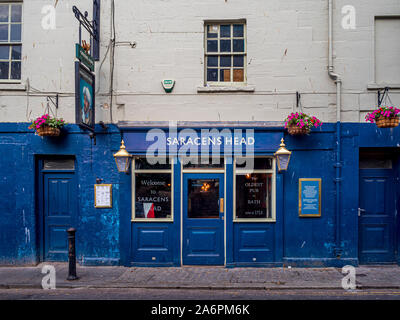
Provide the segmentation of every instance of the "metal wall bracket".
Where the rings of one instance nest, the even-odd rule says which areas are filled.
[[[334,163],[334,165],[332,165],[336,168],[340,168],[344,166],[343,165],[340,161],[339,163]]]
[[[301,96],[299,92],[297,90],[296,93],[296,105],[297,109],[299,108]]]
[[[75,5],[72,9],[76,18],[79,22],[79,43],[81,46],[82,40],[82,26],[89,32],[90,36],[90,40],[91,44],[90,53],[94,60],[99,61],[100,35],[100,0],[93,0],[93,21],[88,21],[88,13],[86,10],[83,14]]]
[[[93,144],[96,145],[96,134],[93,132],[89,133],[90,140],[91,139],[93,139]]]
[[[334,253],[336,257],[336,258],[340,259],[343,253],[343,252],[342,248],[335,247],[334,249]]]
[[[382,93],[381,90],[378,90],[377,95],[378,93],[378,108],[382,106],[381,105],[385,97],[386,96],[388,95],[389,87],[385,87]]]
[[[59,101],[59,95],[58,92],[54,98],[56,100],[53,100],[53,98],[49,96],[46,97],[48,103],[49,101],[56,107],[54,108],[58,109]]]

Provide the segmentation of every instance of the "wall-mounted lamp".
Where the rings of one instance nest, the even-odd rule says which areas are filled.
[[[124,142],[122,139],[121,144],[119,151],[113,155],[115,159],[117,167],[119,172],[128,173],[129,173],[129,169],[132,158],[132,157],[126,150],[126,148],[124,144]]]
[[[286,171],[288,167],[290,161],[291,153],[293,153],[285,148],[284,140],[282,137],[280,147],[275,153],[274,156],[276,156],[277,162],[278,167],[279,171]]]

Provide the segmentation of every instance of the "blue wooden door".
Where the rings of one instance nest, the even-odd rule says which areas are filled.
[[[68,261],[68,243],[66,230],[74,225],[74,218],[76,214],[77,193],[76,191],[75,174],[70,172],[50,173],[43,172],[43,177],[43,227],[43,259],[46,261]]]
[[[183,185],[183,264],[188,265],[224,265],[224,174],[195,173],[197,174],[184,174]]]
[[[386,169],[360,169],[359,217],[359,260],[361,264],[392,263],[395,261],[395,238],[394,234],[395,230],[395,214],[394,183],[392,170]]]

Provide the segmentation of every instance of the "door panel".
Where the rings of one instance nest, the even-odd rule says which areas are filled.
[[[49,173],[43,172],[43,234],[44,260],[49,261],[67,261],[68,248],[67,229],[73,226],[73,220],[76,197],[75,182],[75,177],[74,173]]]
[[[224,208],[223,204],[224,192],[224,174],[203,174],[184,174],[183,185],[183,264],[190,265],[223,265],[224,261]]]
[[[395,221],[394,210],[395,212],[394,186],[392,170],[382,169],[362,169],[360,172],[360,189],[359,202],[360,206],[359,223],[359,257],[360,263],[366,264],[379,263],[391,263],[395,261],[395,252],[394,239]]]

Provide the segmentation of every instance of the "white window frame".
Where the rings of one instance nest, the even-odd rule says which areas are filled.
[[[5,83],[21,83],[22,79],[22,58],[23,54],[22,50],[23,28],[23,1],[5,2],[0,1],[0,6],[4,5],[8,5],[9,7],[9,18],[8,22],[0,22],[0,25],[6,24],[10,26],[12,25],[10,24],[21,24],[21,41],[17,42],[0,42],[0,46],[8,46],[10,47],[9,58],[8,60],[2,59],[0,59],[0,61],[9,63],[8,79],[0,79],[0,84]],[[11,20],[11,9],[12,5],[21,5],[21,22],[16,23],[12,23]],[[11,74],[11,65],[12,60],[14,62],[20,62],[21,64],[21,70],[20,79],[12,79],[10,78]],[[15,45],[20,45],[21,47],[21,59],[17,60],[13,60],[11,57],[12,51],[12,46],[17,46]],[[9,27],[8,30],[8,38],[10,41],[11,35],[11,27]]]
[[[236,168],[236,162],[237,158],[244,158],[241,156],[234,158],[233,171],[233,222],[244,222],[248,223],[267,222],[276,222],[276,159],[271,156],[255,156],[255,158],[272,158],[272,169],[259,169],[249,170],[238,168]],[[271,189],[271,217],[261,218],[236,218],[236,176],[238,172],[242,174],[263,173],[272,174]]]
[[[247,84],[247,27],[246,20],[242,19],[238,20],[230,20],[204,21],[204,26],[204,84],[211,86],[243,86]],[[228,67],[220,67],[220,57],[225,55],[226,56],[232,56],[232,61],[230,69],[231,70],[230,75],[231,81],[207,81],[208,56],[218,56],[218,66],[213,68],[218,69],[218,79],[220,78],[220,69],[228,69]],[[219,32],[220,25],[227,25],[228,23],[231,27],[231,34],[230,38],[225,39],[231,39],[231,52],[220,52],[220,40],[226,38],[220,38],[220,30]],[[207,52],[207,27],[212,25],[218,25],[218,38],[209,38],[209,40],[217,40],[218,52]],[[233,39],[241,39],[243,38],[244,42],[244,52],[233,52]],[[233,24],[243,24],[243,37],[233,37]],[[233,82],[233,69],[243,69],[243,81],[239,82]],[[233,55],[238,55],[243,56],[243,67],[233,67]]]
[[[170,163],[171,169],[143,169],[135,170],[135,158],[132,159],[131,169],[132,181],[131,180],[132,190],[132,211],[131,222],[147,222],[151,223],[158,222],[174,222],[174,166],[175,160],[172,158],[170,158]],[[171,173],[171,218],[153,218],[155,219],[137,218],[135,216],[135,205],[136,199],[135,186],[136,188],[135,181],[135,173],[157,174],[156,173]]]

